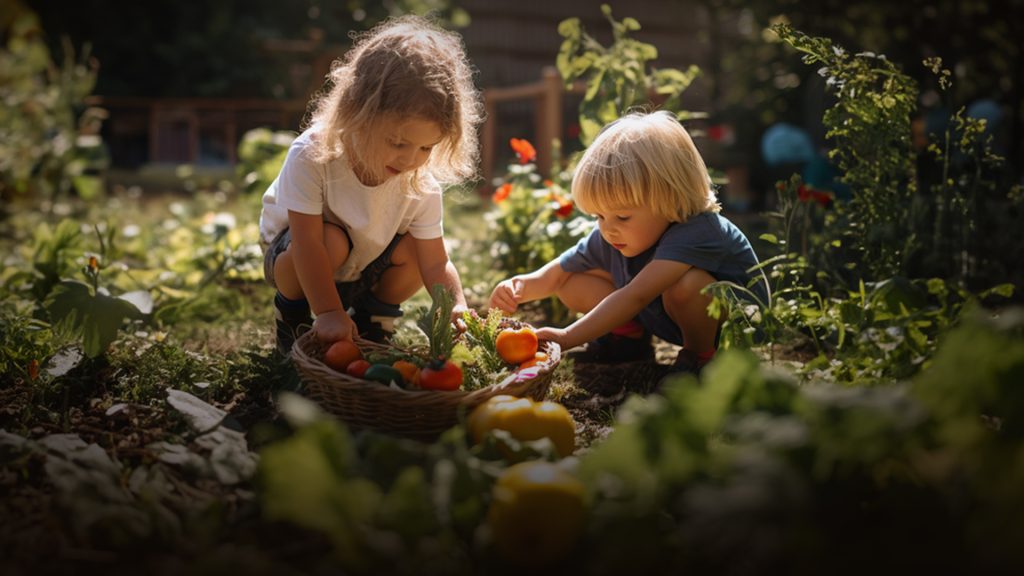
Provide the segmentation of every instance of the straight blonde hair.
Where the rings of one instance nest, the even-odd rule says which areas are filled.
[[[719,212],[721,207],[717,200],[707,168],[687,131],[672,114],[665,110],[651,113],[633,112],[606,125],[583,155],[577,166],[571,187],[574,200],[582,211],[592,213],[626,207],[647,206],[656,214],[672,222],[684,222],[694,215],[706,212]]]
[[[441,142],[435,147],[426,164],[407,176],[414,189],[426,170],[441,184],[455,184],[475,176],[479,153],[477,127],[484,118],[480,96],[473,83],[473,73],[460,36],[444,29],[426,18],[409,15],[390,19],[355,37],[353,47],[332,65],[326,90],[312,101],[312,112],[308,127],[313,133],[312,157],[318,162],[326,163],[344,154],[366,166],[376,166],[375,160],[380,151],[380,125],[387,120],[399,121],[417,119],[436,122],[443,135]]]

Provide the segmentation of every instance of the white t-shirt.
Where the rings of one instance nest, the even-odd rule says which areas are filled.
[[[310,156],[312,143],[309,131],[302,134],[292,143],[280,173],[264,194],[260,225],[261,242],[267,246],[288,224],[288,211],[323,216],[325,221],[341,226],[347,232],[352,244],[352,250],[347,260],[334,274],[337,282],[356,280],[367,266],[382,253],[396,234],[407,233],[418,239],[438,238],[443,235],[442,221],[443,209],[441,186],[428,174],[419,185],[420,193],[413,193],[402,177],[394,177],[377,186],[367,186],[361,183],[343,156],[324,164],[315,162]]]

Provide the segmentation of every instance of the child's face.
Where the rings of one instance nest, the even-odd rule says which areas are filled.
[[[439,125],[434,121],[419,119],[389,120],[382,121],[378,132],[379,136],[374,144],[376,153],[372,168],[366,171],[377,176],[364,179],[366,185],[378,185],[400,174],[417,169],[427,161],[433,149],[444,137]]]
[[[641,254],[656,243],[670,224],[669,220],[653,213],[649,208],[642,206],[630,206],[632,207],[610,208],[595,213],[601,233],[604,239],[626,257],[631,257]]]

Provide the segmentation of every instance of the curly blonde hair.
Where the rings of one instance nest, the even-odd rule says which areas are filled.
[[[721,207],[717,200],[706,165],[690,136],[674,115],[665,110],[651,113],[631,113],[605,126],[578,163],[572,184],[572,195],[580,209],[588,213],[630,206],[647,206],[656,214],[672,222],[684,222],[690,217],[703,212],[719,212]]]
[[[348,152],[364,163],[377,149],[374,137],[383,120],[419,119],[436,122],[444,135],[426,163],[408,177],[414,188],[425,170],[443,185],[458,183],[475,176],[479,152],[477,127],[484,117],[480,95],[473,82],[473,73],[460,36],[423,17],[408,15],[389,19],[361,35],[355,35],[353,47],[331,66],[326,89],[312,102],[312,113],[308,125],[313,137],[312,157],[323,164]]]

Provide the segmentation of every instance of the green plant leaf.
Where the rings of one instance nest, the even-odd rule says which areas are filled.
[[[104,187],[102,179],[96,176],[82,175],[72,177],[72,184],[75,189],[81,198],[87,201],[96,199],[102,195]]]
[[[1013,296],[1015,289],[1014,285],[1010,283],[1004,283],[991,288],[982,292],[979,296],[983,299],[996,295],[1006,298],[1009,298]]]
[[[147,315],[151,313],[154,305],[153,299],[148,290],[139,290],[122,294],[117,297],[135,306],[140,313],[144,315]]]
[[[136,306],[128,301],[101,293],[93,294],[89,286],[78,281],[63,281],[56,286],[43,304],[54,324],[67,323],[72,329],[81,334],[84,352],[91,358],[101,355],[115,338],[123,322],[127,318],[139,316],[140,312]]]

